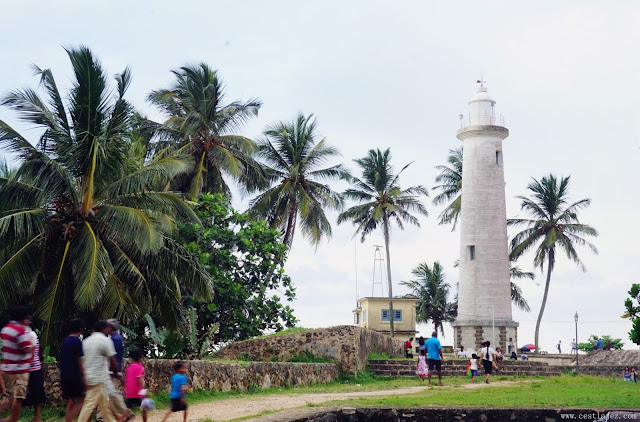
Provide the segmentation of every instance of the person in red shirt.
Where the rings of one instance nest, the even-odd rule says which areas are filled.
[[[4,422],[17,422],[22,406],[23,401],[27,395],[27,388],[29,381],[29,372],[34,350],[34,346],[29,336],[28,327],[31,321],[31,317],[28,309],[23,306],[16,306],[12,311],[12,319],[0,332],[0,337],[2,341],[2,362],[0,366],[6,377],[8,382],[8,388],[14,398],[11,410],[11,414],[9,418],[4,420]]]
[[[413,336],[409,340],[405,341],[404,346],[405,344],[405,349],[406,357],[409,358],[413,358],[412,347]]]

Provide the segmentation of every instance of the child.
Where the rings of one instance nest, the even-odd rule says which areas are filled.
[[[127,408],[131,409],[134,407],[141,407],[143,422],[147,422],[147,408],[141,406],[142,402],[146,395],[146,391],[144,389],[144,379],[145,371],[142,363],[143,359],[143,350],[136,348],[130,351],[129,356],[133,362],[125,369],[124,390]]]
[[[472,378],[472,382],[475,382],[477,376],[478,370],[477,364],[478,360],[478,356],[474,353],[473,352],[472,357],[469,361]]]
[[[426,360],[426,352],[424,348],[420,349],[418,358],[417,367],[417,371],[416,371],[420,378],[422,383],[424,383],[424,379],[427,374],[428,370]]]
[[[174,412],[184,411],[183,421],[187,422],[187,409],[186,396],[188,385],[188,381],[186,375],[185,375],[187,371],[186,362],[179,361],[174,364],[174,374],[171,379],[171,393],[170,391],[171,408],[167,413],[161,422],[165,422],[171,413]]]

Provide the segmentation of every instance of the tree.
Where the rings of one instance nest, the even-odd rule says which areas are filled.
[[[418,298],[416,317],[416,322],[428,323],[429,319],[433,322],[435,332],[439,329],[444,337],[443,322],[453,322],[457,315],[457,302],[448,302],[448,298],[450,290],[450,285],[445,280],[443,268],[438,261],[435,261],[431,269],[425,261],[412,270],[412,274],[418,279],[407,281],[402,281],[401,284],[409,287],[412,291],[412,295]]]
[[[189,357],[202,357],[211,352],[214,346],[261,335],[268,331],[280,331],[285,327],[293,327],[296,322],[292,309],[281,302],[281,296],[289,302],[295,298],[295,289],[289,276],[284,273],[287,247],[279,241],[280,234],[277,230],[268,228],[264,221],[255,221],[248,214],[235,212],[221,194],[201,194],[196,211],[202,224],[186,224],[181,227],[181,236],[187,248],[199,257],[214,282],[214,301],[206,301],[190,297],[185,305],[196,309],[195,327],[198,349],[186,349]],[[214,326],[218,328],[215,333],[210,332]]]
[[[555,266],[557,248],[565,252],[568,258],[574,262],[584,271],[587,271],[576,250],[576,246],[587,246],[592,252],[597,253],[597,248],[586,240],[585,236],[598,236],[597,230],[592,227],[579,222],[578,211],[587,207],[591,203],[590,199],[583,199],[568,205],[568,191],[570,176],[561,178],[559,182],[554,175],[547,175],[540,181],[534,179],[527,187],[534,199],[522,196],[517,197],[522,200],[521,209],[531,215],[532,219],[508,219],[508,226],[528,226],[523,230],[516,234],[511,241],[510,260],[515,260],[528,251],[535,248],[534,266],[539,268],[543,272],[546,264],[547,274],[543,299],[536,324],[535,337],[535,345],[539,345],[539,330],[547,299],[551,280],[551,274]]]
[[[530,312],[530,307],[527,300],[523,297],[521,288],[514,282],[510,280],[510,285],[511,297],[512,303],[516,305],[520,309],[526,312]],[[532,272],[526,272],[511,263],[510,268],[510,279],[528,279],[533,280],[535,277]]]
[[[629,335],[630,339],[636,344],[640,344],[640,284],[633,283],[628,293],[631,296],[625,300],[625,305],[626,313],[622,317],[631,319],[633,325]]]
[[[338,225],[348,220],[358,227],[354,235],[360,233],[362,241],[380,225],[382,227],[385,243],[390,315],[390,335],[394,337],[392,283],[390,255],[390,230],[391,222],[395,220],[396,224],[403,230],[403,223],[409,223],[419,227],[419,219],[410,213],[415,212],[424,216],[428,215],[426,208],[420,201],[420,196],[428,196],[428,190],[420,185],[401,190],[398,180],[400,175],[411,163],[407,164],[396,175],[390,163],[391,157],[389,148],[384,151],[377,150],[369,150],[367,156],[353,161],[360,167],[362,174],[362,179],[352,178],[352,188],[347,189],[343,194],[348,198],[361,203],[341,213],[338,217]]]
[[[256,149],[255,142],[245,137],[232,133],[251,117],[257,116],[261,103],[258,99],[252,99],[244,103],[235,101],[225,105],[223,84],[216,71],[202,63],[196,66],[185,66],[172,72],[175,77],[175,83],[169,88],[152,91],[146,99],[159,108],[169,118],[161,125],[147,121],[147,130],[151,131],[157,141],[155,149],[160,156],[176,150],[192,155],[194,163],[192,170],[175,178],[172,183],[172,187],[188,194],[189,199],[196,199],[200,192],[217,192],[229,195],[230,189],[225,178],[230,177],[239,183],[240,187],[250,192],[266,183],[264,172],[252,156]]]
[[[433,187],[432,190],[439,190],[441,193],[434,197],[433,201],[434,205],[440,205],[449,202],[439,216],[439,225],[452,224],[452,231],[455,230],[460,214],[461,206],[462,171],[463,165],[463,150],[462,147],[450,151],[447,160],[450,166],[442,165],[436,167],[440,172],[435,181],[440,184]]]
[[[180,298],[183,291],[210,298],[211,280],[199,263],[179,244],[170,237],[176,217],[199,222],[192,209],[177,194],[163,190],[170,179],[190,169],[191,161],[189,156],[166,156],[128,175],[124,168],[132,106],[123,98],[132,78],[128,68],[116,76],[117,86],[112,90],[100,63],[87,47],[67,50],[74,74],[67,104],[63,100],[51,71],[34,67],[47,96],[44,100],[31,88],[13,91],[3,98],[2,104],[18,112],[23,120],[43,130],[36,148],[4,121],[0,121],[0,147],[18,154],[20,165],[12,179],[0,177],[0,312],[18,301],[33,302],[34,316],[45,322],[42,338],[43,346],[52,344],[61,321],[88,311],[93,318],[118,316],[125,321],[152,309],[168,325],[176,327],[182,322]]]
[[[323,237],[331,235],[331,226],[325,214],[325,209],[339,210],[343,205],[342,197],[320,181],[336,179],[349,179],[349,172],[340,164],[325,168],[320,168],[330,159],[340,155],[337,149],[326,144],[325,139],[318,139],[316,119],[299,114],[295,120],[286,123],[280,122],[268,127],[264,133],[265,137],[259,144],[259,155],[266,163],[266,170],[273,185],[250,202],[250,214],[265,219],[271,227],[280,228],[283,233],[283,243],[290,248],[293,240],[298,218],[300,218],[303,235],[316,247]]]
[[[600,336],[592,334],[586,343],[578,343],[578,349],[587,352],[594,351],[594,344],[597,344],[598,340],[602,340],[605,350],[607,346],[611,342],[611,350],[622,350],[624,344],[620,338],[615,339],[609,335],[604,335]]]
[[[9,166],[6,160],[7,159],[2,159],[2,161],[0,161],[0,177],[4,179],[9,179],[15,175],[16,169],[12,167]]]

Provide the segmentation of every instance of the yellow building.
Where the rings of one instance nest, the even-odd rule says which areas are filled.
[[[353,310],[355,325],[390,335],[390,324],[389,299],[384,297],[366,297],[360,299],[357,303],[357,308]],[[414,297],[407,298],[393,298],[394,318],[394,334],[396,339],[407,340],[416,335],[416,304],[418,299]]]

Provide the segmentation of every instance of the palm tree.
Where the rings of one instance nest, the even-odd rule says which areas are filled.
[[[403,223],[409,223],[420,227],[418,219],[410,212],[416,212],[424,216],[428,215],[426,208],[419,199],[420,195],[428,196],[428,189],[419,185],[402,190],[398,183],[399,176],[411,163],[407,164],[396,175],[390,163],[391,157],[389,148],[383,151],[370,149],[367,156],[353,161],[360,167],[362,174],[362,179],[356,178],[352,179],[353,188],[347,189],[344,194],[348,198],[361,203],[341,213],[338,218],[338,225],[348,220],[357,226],[355,234],[361,233],[361,242],[381,224],[385,242],[389,299],[390,323],[390,336],[394,337],[394,322],[392,284],[390,256],[390,226],[393,219],[402,230],[404,227]]]
[[[0,177],[5,179],[9,179],[15,175],[16,169],[9,166],[6,160],[7,159],[2,159],[2,161],[0,161]]]
[[[34,315],[45,323],[42,344],[53,344],[62,321],[81,312],[90,312],[95,317],[134,317],[151,310],[172,327],[181,322],[181,293],[191,293],[205,297],[210,296],[212,282],[197,260],[169,236],[176,217],[198,222],[197,216],[179,195],[162,189],[172,178],[190,169],[190,156],[167,156],[127,175],[124,168],[132,106],[123,98],[132,78],[128,68],[116,76],[117,88],[111,89],[101,65],[87,47],[67,50],[74,74],[73,84],[66,104],[59,92],[51,70],[35,68],[46,93],[46,100],[29,88],[11,92],[2,99],[2,104],[20,113],[22,120],[44,130],[36,148],[4,121],[0,121],[0,147],[18,154],[20,165],[14,177],[0,179],[0,312],[18,301],[33,301]]]
[[[534,179],[527,188],[533,194],[533,199],[522,196],[517,197],[522,200],[521,209],[525,211],[531,215],[532,219],[508,219],[509,226],[519,226],[524,225],[528,227],[515,235],[511,241],[511,248],[510,256],[513,261],[535,247],[534,265],[543,271],[546,264],[547,274],[543,299],[537,320],[535,334],[535,345],[539,345],[539,330],[548,295],[551,277],[556,261],[556,247],[565,252],[568,258],[576,263],[582,270],[587,271],[577,253],[576,246],[587,246],[592,252],[597,253],[597,248],[586,240],[584,236],[597,236],[598,232],[593,227],[579,222],[578,211],[590,205],[591,199],[583,199],[568,205],[568,188],[570,176],[561,178],[559,182],[554,175],[547,175],[540,181]]]
[[[436,166],[436,169],[440,170],[440,174],[436,177],[435,181],[440,184],[431,189],[442,191],[433,200],[434,205],[439,205],[450,201],[449,205],[439,214],[439,225],[453,223],[452,230],[454,232],[460,215],[461,205],[462,171],[463,159],[463,150],[462,147],[453,150],[449,150],[449,155],[447,160],[450,166]]]
[[[444,337],[443,322],[453,322],[457,315],[457,302],[448,302],[448,298],[450,290],[450,285],[445,280],[443,268],[437,260],[430,269],[427,263],[421,263],[411,272],[418,279],[400,282],[412,290],[412,295],[418,298],[416,317],[416,322],[428,323],[429,319],[433,322],[435,332],[439,329]]]
[[[329,159],[340,155],[337,149],[326,144],[325,139],[318,139],[316,119],[312,120],[313,115],[305,116],[301,113],[292,122],[280,122],[268,127],[264,133],[265,137],[259,144],[259,155],[266,163],[266,171],[271,182],[276,185],[270,187],[250,202],[250,213],[266,220],[270,226],[280,228],[283,233],[283,243],[290,249],[299,217],[304,236],[316,247],[323,237],[331,235],[331,226],[325,214],[325,209],[340,209],[343,205],[342,196],[336,193],[327,185],[319,181],[349,178],[349,173],[341,164],[325,168],[319,168]]]
[[[195,163],[192,170],[177,177],[172,183],[172,187],[188,194],[189,198],[195,199],[200,192],[218,192],[229,195],[230,189],[225,179],[228,176],[238,182],[248,193],[265,184],[264,174],[261,168],[252,157],[256,149],[255,143],[247,138],[232,133],[253,116],[257,116],[261,102],[254,98],[244,103],[235,101],[225,105],[223,102],[225,97],[223,84],[216,71],[202,63],[196,66],[185,66],[173,72],[176,81],[170,88],[153,91],[146,98],[169,117],[162,125],[147,121],[147,129],[152,132],[157,142],[155,146],[156,153],[162,156],[168,152],[178,151],[191,154]]]
[[[512,303],[516,305],[520,309],[526,312],[530,312],[530,307],[527,300],[523,297],[522,293],[522,289],[512,280],[517,279],[526,279],[533,280],[535,277],[532,272],[526,272],[519,268],[519,267],[512,264],[510,267],[510,276],[511,280],[510,283],[511,297]]]

